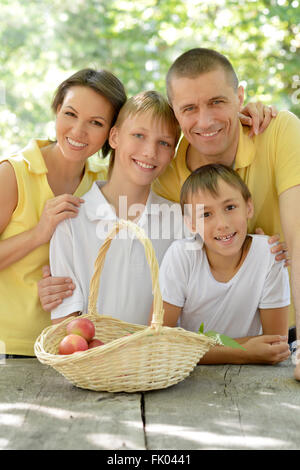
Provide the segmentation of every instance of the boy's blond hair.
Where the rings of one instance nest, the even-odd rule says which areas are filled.
[[[239,189],[245,202],[248,202],[251,198],[251,194],[247,186],[235,170],[222,164],[208,164],[194,170],[184,183],[181,189],[180,202],[183,213],[184,213],[184,206],[189,203],[191,196],[198,193],[200,191],[207,191],[216,197],[218,194],[218,184],[220,179],[221,179],[232,187]]]
[[[150,113],[153,119],[160,120],[168,125],[174,134],[175,138],[175,147],[177,144],[181,133],[179,125],[173,111],[165,97],[159,93],[153,90],[142,92],[128,99],[121,109],[115,124],[116,127],[120,127],[127,118],[133,116],[144,113]],[[115,151],[111,150],[108,173],[108,178],[110,178],[114,163],[115,155]]]

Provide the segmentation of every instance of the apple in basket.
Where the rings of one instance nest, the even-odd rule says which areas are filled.
[[[80,351],[84,351],[88,349],[88,343],[82,336],[74,334],[69,334],[63,338],[59,345],[59,354],[64,355],[72,354],[75,352]]]
[[[90,349],[100,346],[104,345],[104,343],[98,339],[96,338],[92,339],[88,344],[88,349]]]
[[[85,339],[88,342],[93,339],[93,338],[95,334],[95,327],[93,323],[93,322],[86,318],[77,318],[68,323],[68,324],[66,328],[67,334],[72,334],[79,335]]]

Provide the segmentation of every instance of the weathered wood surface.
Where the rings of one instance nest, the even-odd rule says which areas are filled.
[[[0,365],[0,449],[43,449],[157,450],[230,449],[300,449],[300,384],[293,379],[293,367],[291,361],[275,366],[198,366],[187,380],[167,389],[135,394],[95,392],[77,388],[68,383],[65,378],[49,367],[42,365],[35,359],[9,359]]]

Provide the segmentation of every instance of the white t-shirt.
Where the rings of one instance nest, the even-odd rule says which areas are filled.
[[[50,243],[50,266],[52,276],[69,276],[74,282],[76,287],[72,296],[63,300],[61,304],[51,312],[51,319],[60,318],[77,311],[87,313],[90,281],[94,271],[94,264],[100,248],[117,218],[114,209],[106,200],[100,189],[105,182],[94,182],[89,192],[83,197],[85,201],[81,206],[77,217],[63,221],[58,225]],[[127,231],[121,230],[117,238],[113,240],[107,252],[100,280],[99,294],[97,307],[99,314],[109,315],[131,323],[144,324],[148,323],[153,298],[150,270],[146,259],[143,245],[131,233],[125,238]],[[158,196],[151,190],[146,205],[137,225],[144,230],[152,242],[159,265],[167,249],[174,240],[182,237],[183,224],[180,206]],[[170,207],[172,223],[169,219]]]
[[[241,267],[231,280],[225,283],[219,282],[212,275],[205,251],[201,247],[200,242],[196,239],[187,239],[175,241],[166,252],[160,270],[160,283],[163,300],[173,305],[182,307],[182,314],[180,320],[180,326],[191,331],[197,331],[203,321],[204,331],[213,330],[227,335],[233,338],[258,335],[262,333],[259,308],[264,309],[284,307],[290,304],[290,293],[288,272],[283,263],[275,261],[275,255],[271,253],[267,236],[257,235],[252,235],[252,241],[249,251]]]

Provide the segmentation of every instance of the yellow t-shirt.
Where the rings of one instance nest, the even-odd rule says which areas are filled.
[[[279,195],[287,189],[300,184],[300,120],[293,114],[287,111],[281,111],[271,122],[267,129],[261,134],[252,138],[248,137],[248,127],[240,126],[240,133],[238,149],[235,161],[235,169],[247,185],[252,195],[255,211],[254,215],[248,224],[249,233],[253,233],[257,227],[261,227],[267,235],[278,233],[284,238],[280,221],[279,202]],[[182,137],[175,157],[166,170],[153,184],[154,191],[159,195],[173,201],[179,202],[181,188],[184,181],[191,173],[186,164],[186,154],[189,143]],[[294,323],[294,312],[290,313],[290,324]]]
[[[39,247],[20,260],[0,272],[0,353],[26,355],[34,355],[33,347],[35,340],[44,328],[51,324],[50,315],[42,309],[38,296],[37,283],[42,277],[42,266],[48,264],[49,243]],[[32,140],[25,149],[10,157],[0,158],[0,162],[7,161],[13,166],[17,180],[18,192],[18,204],[7,227],[0,236],[0,241],[21,233],[32,228],[38,223],[46,201],[54,196],[47,179],[47,169],[40,148],[49,145],[49,141]],[[89,190],[95,180],[106,178],[105,164],[92,157],[86,163],[84,175],[75,193],[76,196],[81,196]]]

